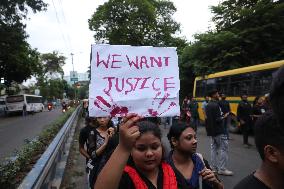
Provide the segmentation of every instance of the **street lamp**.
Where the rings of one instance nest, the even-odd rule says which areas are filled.
[[[83,52],[79,52],[77,53],[73,54],[75,53],[70,53],[72,62],[73,77],[73,80],[74,84],[73,82],[74,90],[74,99],[76,99],[76,88],[75,83],[77,79],[78,82],[78,75],[76,80],[75,75],[74,66],[73,57],[75,54],[80,54]],[[72,78],[71,80],[72,76],[70,76],[71,82],[72,80]]]
[[[73,76],[70,76],[70,80],[72,77],[73,79],[74,84],[73,82],[74,91],[74,99],[76,99],[76,92],[75,81],[75,77],[74,66],[73,59],[74,53],[69,54],[71,55],[72,64],[73,72],[72,71]]]

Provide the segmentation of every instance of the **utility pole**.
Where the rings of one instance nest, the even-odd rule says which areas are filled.
[[[75,78],[74,66],[73,59],[74,54],[72,52],[71,55],[72,60],[73,74],[73,78]],[[73,85],[74,87],[74,98],[76,101],[76,93],[75,80],[74,81]],[[70,76],[70,78],[71,78],[71,77]]]

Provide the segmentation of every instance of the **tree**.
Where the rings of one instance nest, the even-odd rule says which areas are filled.
[[[39,54],[36,50],[31,48],[29,44],[26,41],[27,35],[25,31],[25,24],[21,23],[23,19],[26,19],[27,13],[29,9],[35,12],[41,11],[46,8],[46,4],[41,0],[1,0],[0,3],[0,61],[1,64],[0,69],[0,78],[4,78],[8,87],[12,81],[21,82],[39,71],[39,65],[38,58]]]
[[[41,62],[43,66],[43,73],[46,77],[46,74],[52,75],[50,74],[54,73],[60,73],[62,78],[64,73],[62,66],[63,67],[65,63],[66,57],[59,55],[59,52],[55,51],[51,52],[53,53],[49,53],[43,54],[41,56]]]
[[[201,75],[236,68],[284,59],[284,37],[283,33],[284,29],[284,4],[282,1],[262,0],[225,0],[217,6],[210,7],[214,15],[212,20],[215,22],[216,30],[210,31],[195,35],[195,41],[189,45],[189,47],[184,50],[183,57],[187,57],[182,61],[185,67],[191,67],[196,75]]]
[[[177,46],[179,50],[185,47],[186,42],[183,38],[175,37],[173,36],[178,33],[180,29],[180,25],[173,20],[172,16],[176,10],[176,9],[172,2],[168,1],[148,0],[110,0],[97,8],[97,10],[89,21],[89,28],[95,32],[94,39],[99,42],[104,40],[112,44],[140,46],[144,45],[155,46]]]
[[[60,53],[55,51],[51,53],[42,54],[40,57],[40,63],[41,70],[38,75],[37,78],[37,85],[41,91],[41,95],[48,99],[58,98],[62,98],[64,92],[68,90],[68,86],[67,82],[63,79],[63,67],[65,63],[66,57],[63,56],[59,54]]]

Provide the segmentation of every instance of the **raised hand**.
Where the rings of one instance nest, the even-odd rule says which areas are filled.
[[[140,135],[139,129],[138,126],[135,126],[136,122],[142,118],[136,114],[129,114],[123,118],[123,121],[119,129],[119,146],[123,148],[125,150],[130,152],[136,140]]]

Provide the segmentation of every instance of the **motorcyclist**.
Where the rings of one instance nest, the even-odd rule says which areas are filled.
[[[63,102],[62,105],[62,110],[63,112],[67,111],[67,106],[66,102]]]
[[[53,107],[53,105],[50,101],[47,105],[48,110],[51,111]]]

